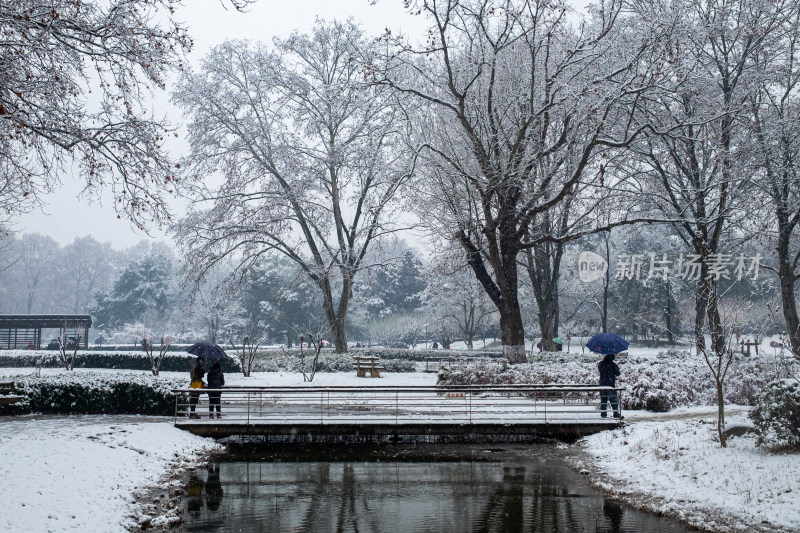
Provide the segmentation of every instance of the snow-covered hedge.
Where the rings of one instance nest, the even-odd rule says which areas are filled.
[[[93,368],[139,370],[150,370],[150,362],[144,351],[140,354],[132,353],[110,353],[82,352],[78,351],[75,363],[75,368]],[[59,368],[64,367],[57,352],[47,353],[35,352],[30,354],[16,355],[0,355],[0,367],[13,368],[23,368],[40,366],[44,368]],[[166,371],[188,372],[193,356],[185,353],[178,355],[167,354],[162,361],[160,369]],[[221,361],[223,372],[240,372],[239,363],[234,359]]]
[[[622,372],[617,385],[628,388],[622,395],[623,407],[627,409],[644,409],[661,412],[680,406],[713,405],[716,401],[714,383],[706,363],[700,358],[682,352],[662,352],[655,358],[629,357],[619,363]],[[505,359],[485,360],[474,362],[452,363],[443,367],[438,374],[438,383],[444,385],[483,385],[541,383],[597,383],[599,356],[555,354],[540,354],[539,360],[526,364],[510,365]],[[769,358],[751,358],[737,357],[729,371],[725,386],[726,401],[733,404],[754,405],[762,387],[772,380],[788,377],[792,368]]]
[[[30,412],[48,414],[117,414],[170,415],[174,413],[175,398],[170,390],[187,386],[184,378],[168,378],[142,374],[116,374],[66,373],[38,378],[33,376],[6,378],[0,376],[0,381],[14,380],[18,394],[28,398],[21,405],[5,406],[5,413]]]
[[[759,444],[782,444],[786,443],[795,448],[800,448],[800,381],[796,379],[781,379],[769,383],[763,388],[758,397],[754,408],[750,414],[759,436],[758,440]]]
[[[294,350],[283,352],[268,352],[254,361],[253,371],[260,372],[294,371],[299,360],[299,350]],[[342,354],[338,354],[331,352],[323,352],[318,362],[317,372],[351,372],[353,368],[353,355],[363,353],[359,351]],[[373,355],[380,357],[380,363],[388,372],[413,372],[417,369],[414,360],[390,358],[380,352],[373,352]],[[305,363],[307,368],[313,358],[313,353],[306,352]]]
[[[502,357],[502,353],[498,351],[481,351],[477,350],[473,351],[460,350],[430,349],[425,350],[420,349],[370,348],[349,348],[349,356],[356,355],[375,356],[383,359],[392,359],[421,362],[428,360],[434,360],[466,358],[498,358]]]

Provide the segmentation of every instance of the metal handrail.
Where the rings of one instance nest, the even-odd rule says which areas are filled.
[[[174,420],[186,418],[190,411],[190,396],[200,395],[195,414],[207,419],[207,392],[221,392],[222,420],[214,417],[215,423],[255,425],[260,424],[391,424],[482,423],[563,423],[599,422],[600,392],[617,390],[619,403],[624,388],[580,384],[475,386],[312,386],[304,387],[274,386],[270,387],[240,386],[217,389],[172,389],[176,396]]]

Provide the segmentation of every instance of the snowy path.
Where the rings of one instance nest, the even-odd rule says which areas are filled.
[[[717,406],[703,406],[701,407],[690,407],[673,409],[666,413],[657,413],[645,411],[628,411],[624,412],[627,422],[651,422],[656,421],[663,422],[673,420],[683,420],[702,417],[716,420],[717,414]],[[734,416],[737,420],[741,420],[742,415],[746,416],[749,412],[751,408],[747,406],[730,406],[725,409],[726,421]],[[752,426],[749,422],[745,425]],[[729,422],[728,427],[732,426]]]

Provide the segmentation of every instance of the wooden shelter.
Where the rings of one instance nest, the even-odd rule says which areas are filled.
[[[39,350],[42,346],[42,329],[58,329],[61,336],[67,339],[80,337],[80,344],[84,349],[88,348],[88,333],[92,323],[91,315],[0,315],[0,349],[23,349],[32,347]]]

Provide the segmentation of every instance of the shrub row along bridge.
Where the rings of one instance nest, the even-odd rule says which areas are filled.
[[[562,385],[457,386],[393,387],[388,386],[346,387],[239,387],[222,389],[222,418],[209,418],[207,401],[202,393],[196,412],[200,418],[188,418],[191,389],[175,389],[175,426],[199,435],[218,438],[243,435],[296,436],[430,436],[498,435],[575,438],[619,426],[619,422],[612,418],[602,419],[598,409],[600,392],[613,389],[599,386],[566,384]]]

